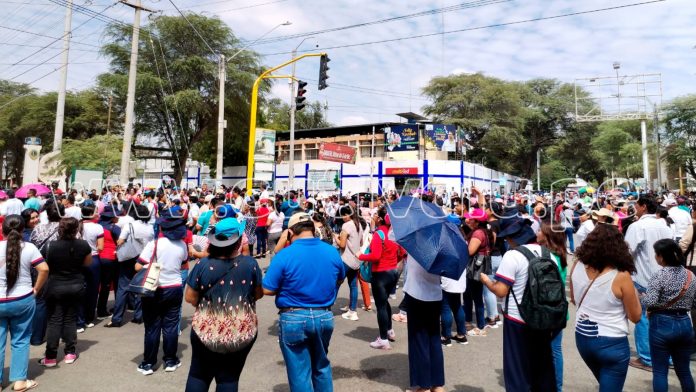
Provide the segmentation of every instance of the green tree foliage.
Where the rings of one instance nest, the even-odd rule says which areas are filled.
[[[664,156],[671,168],[675,169],[682,165],[691,176],[696,177],[696,94],[692,94],[674,99],[674,100],[666,105],[664,109],[665,114],[663,119],[668,143]]]
[[[218,109],[218,54],[223,54],[230,60],[226,65],[225,116],[227,127],[225,134],[224,157],[226,166],[245,163],[250,109],[251,88],[256,76],[262,72],[258,56],[254,51],[245,50],[232,57],[242,45],[240,41],[226,24],[217,18],[190,13],[186,17],[215,52],[211,51],[183,17],[160,16],[152,19],[148,25],[141,29],[136,94],[136,115],[135,132],[144,140],[148,140],[151,146],[163,146],[171,149],[174,160],[174,171],[177,182],[181,180],[186,160],[190,157],[214,167]],[[106,35],[109,42],[103,47],[103,52],[111,63],[111,72],[99,76],[100,88],[113,91],[118,112],[122,123],[126,98],[130,51],[131,28],[115,24],[108,27]],[[263,83],[260,90],[262,95],[269,89],[269,84]]]
[[[69,175],[73,169],[96,170],[101,170],[107,176],[117,173],[120,168],[122,140],[121,136],[111,135],[100,135],[85,139],[64,139],[60,154],[53,159],[60,162],[57,166],[57,172],[52,174],[62,174]]]
[[[262,127],[282,131],[289,130],[290,126],[290,105],[277,98],[273,98],[268,101],[260,117],[260,123]],[[295,129],[304,129],[323,128],[333,126],[326,120],[322,104],[316,101],[307,105],[303,110],[296,112],[295,119]]]

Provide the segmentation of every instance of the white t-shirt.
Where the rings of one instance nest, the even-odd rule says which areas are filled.
[[[135,221],[135,219],[128,215],[124,215],[126,216],[119,216],[116,225],[120,227],[122,229],[127,228],[128,224],[136,222]]]
[[[24,204],[18,199],[14,198],[8,200],[2,204],[1,209],[2,209],[1,213],[6,216],[9,215],[20,215],[24,208]]]
[[[592,219],[588,219],[580,225],[576,235],[575,247],[577,248],[582,245],[582,244],[589,234],[593,231],[595,227],[594,223]]]
[[[159,278],[159,288],[165,288],[180,287],[182,284],[181,271],[181,266],[188,258],[188,248],[183,240],[172,241],[165,237],[157,239],[157,251],[156,253],[157,261],[161,266]],[[145,265],[149,264],[154,251],[155,241],[150,241],[143,250],[139,258],[139,263]]]
[[[441,277],[441,286],[443,290],[449,293],[463,293],[466,291],[467,281],[466,274],[467,276],[466,269],[460,277],[459,280],[456,280],[445,277]]]
[[[406,263],[407,274],[404,286],[404,291],[412,297],[422,301],[438,301],[442,300],[441,276],[429,273],[410,255],[408,255]]]
[[[362,225],[359,224],[360,228],[356,228],[354,221],[352,220],[344,223],[342,227],[342,232],[346,232],[348,236],[346,240],[345,248],[341,254],[341,258],[346,265],[356,271],[360,266],[360,262],[357,257],[360,253],[361,245],[361,241],[363,233]]]
[[[271,224],[269,227],[268,232],[271,233],[277,233],[282,232],[282,230],[284,219],[284,214],[281,212],[279,213],[274,210],[269,215],[268,219],[271,220]]]
[[[96,223],[90,222],[83,222],[82,239],[86,240],[90,246],[92,252],[93,256],[100,254],[97,248],[97,240],[104,237],[104,227]]]
[[[33,289],[31,275],[31,268],[45,261],[36,246],[29,242],[23,242],[20,260],[19,272],[17,280],[13,288],[7,292],[6,269],[6,261],[7,241],[0,241],[0,302],[4,302],[19,299],[33,293]]]
[[[76,206],[70,206],[72,207],[65,208],[65,217],[71,217],[77,219],[78,221],[82,220],[82,217],[81,208]]]
[[[497,280],[511,286],[518,303],[522,302],[525,288],[527,283],[529,262],[525,256],[519,251],[509,250],[503,257],[500,265],[495,276]],[[511,292],[508,303],[507,318],[520,323],[524,323]],[[541,246],[534,244],[524,246],[534,253],[541,255]]]
[[[691,215],[686,211],[677,207],[672,207],[668,212],[669,217],[674,221],[675,238],[681,238],[685,235],[686,230],[692,223]]]

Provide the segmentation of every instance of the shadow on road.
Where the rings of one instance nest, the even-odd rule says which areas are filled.
[[[379,328],[374,328],[362,326],[359,326],[344,334],[345,336],[360,340],[367,342],[371,342],[375,340],[375,338],[379,336]]]
[[[50,371],[55,369],[59,369],[63,365],[68,366],[62,361],[64,354],[59,350],[57,359],[59,359],[58,366],[49,370],[37,362],[42,358],[32,358],[29,360],[28,373],[31,377],[29,378],[36,378],[43,374],[46,370]],[[78,339],[76,346],[78,354],[85,352],[92,346],[100,342],[94,341],[88,340]],[[9,367],[3,368],[3,380],[9,380]],[[9,360],[5,362],[9,364]]]
[[[405,380],[403,369],[408,369],[408,355],[401,353],[382,355],[364,359],[360,363],[360,369],[352,369],[341,366],[333,366],[333,380],[345,378],[349,378],[368,379],[375,382],[402,388],[408,384],[407,374]]]
[[[188,345],[182,342],[182,340],[189,342],[189,337],[182,334],[179,338],[177,349],[177,356],[181,359],[183,354],[189,347]],[[130,361],[136,364],[136,365],[140,365],[143,359],[143,355],[142,351],[144,347],[142,345],[138,347],[139,351],[138,355]],[[163,364],[161,359],[163,354],[162,351],[162,345],[161,343],[158,352],[158,363],[156,366],[155,370],[158,370]]]
[[[453,391],[451,392],[485,392],[484,388],[476,387],[465,385],[455,385]]]

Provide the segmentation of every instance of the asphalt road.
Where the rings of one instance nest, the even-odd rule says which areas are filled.
[[[166,374],[160,366],[152,376],[143,376],[135,370],[142,357],[143,343],[143,326],[130,323],[119,329],[103,328],[104,321],[78,336],[79,359],[73,366],[61,362],[56,368],[46,369],[36,363],[43,353],[44,347],[32,347],[29,377],[37,380],[39,384],[37,391],[92,391],[109,392],[138,391],[183,391],[190,363],[190,327],[186,326],[179,340],[179,355],[184,365],[175,372]],[[329,354],[333,368],[334,386],[336,391],[402,391],[408,388],[408,366],[405,324],[395,323],[397,338],[390,351],[373,350],[367,345],[378,335],[376,313],[358,310],[360,320],[355,322],[342,319],[338,309],[347,304],[348,289],[344,283],[334,309],[337,316]],[[446,372],[446,391],[504,391],[502,376],[502,327],[495,329],[488,329],[488,337],[470,337],[470,344],[444,347]],[[264,298],[258,302],[259,337],[249,357],[240,382],[240,391],[267,391],[280,392],[289,390],[282,356],[277,343],[277,312],[272,298]],[[569,391],[597,391],[597,383],[577,353],[571,321],[564,333],[564,353],[565,363],[564,390]],[[651,391],[652,373],[629,368],[625,391]],[[189,323],[193,308],[184,304],[184,321]],[[669,381],[672,390],[678,390],[678,381],[672,370]],[[4,386],[7,386],[9,360],[5,360]],[[391,301],[395,311],[403,293],[399,289],[397,301]],[[263,266],[269,261],[263,260],[259,263]]]

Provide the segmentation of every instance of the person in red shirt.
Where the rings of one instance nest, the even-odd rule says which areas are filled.
[[[390,222],[386,207],[382,206],[373,216],[372,221],[376,229],[373,234],[368,253],[359,255],[359,260],[371,263],[372,269],[371,285],[374,301],[377,311],[377,317],[380,335],[374,342],[370,343],[371,348],[387,350],[391,348],[389,342],[395,340],[395,334],[392,326],[391,307],[388,301],[389,295],[395,287],[398,281],[398,274],[397,267],[398,261],[406,255],[406,251],[399,245],[388,238]]]
[[[263,199],[260,201],[261,205],[257,211],[257,226],[255,232],[257,239],[257,253],[255,258],[265,257],[267,253],[268,231],[267,223],[270,212],[267,206],[269,199]]]

